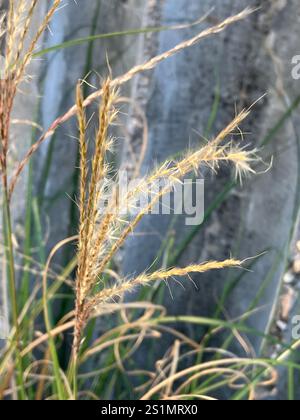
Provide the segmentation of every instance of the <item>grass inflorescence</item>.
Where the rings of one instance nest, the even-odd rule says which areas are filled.
[[[103,82],[101,103],[99,109],[99,127],[94,140],[94,150],[92,160],[90,177],[88,171],[86,129],[86,118],[83,105],[84,101],[79,84],[77,88],[77,110],[80,144],[80,172],[81,170],[79,207],[80,217],[78,255],[77,254],[78,266],[76,281],[76,298],[75,327],[73,348],[74,360],[77,361],[81,341],[84,328],[95,308],[101,312],[101,305],[123,296],[138,286],[148,285],[155,280],[166,280],[176,276],[186,276],[192,273],[201,273],[211,270],[239,266],[241,262],[233,259],[221,262],[213,262],[197,265],[192,265],[185,268],[173,268],[169,270],[145,273],[133,279],[119,279],[118,283],[112,287],[105,287],[104,277],[106,268],[145,215],[151,212],[158,200],[173,189],[191,172],[197,173],[204,166],[216,171],[222,163],[227,162],[234,166],[237,178],[255,171],[251,167],[256,151],[247,151],[242,147],[227,140],[228,136],[234,132],[248,115],[249,111],[243,111],[224,129],[213,139],[198,150],[188,153],[180,160],[166,162],[152,173],[141,180],[122,197],[123,202],[118,204],[127,209],[134,205],[135,199],[141,194],[150,194],[154,183],[163,179],[165,187],[151,198],[149,202],[130,219],[123,220],[120,216],[118,210],[108,205],[104,210],[100,205],[100,201],[105,192],[105,179],[109,177],[109,166],[107,162],[106,155],[113,145],[113,140],[109,134],[110,125],[114,122],[118,114],[115,106],[118,96],[112,80],[108,79]],[[118,193],[116,189],[109,192],[113,196]],[[103,289],[99,292],[95,292],[98,285]]]
[[[232,165],[235,181],[254,173],[258,151],[231,139],[249,114],[251,109],[243,110],[216,136],[197,149],[186,151],[181,158],[171,158],[135,183],[120,198],[117,183],[110,184],[118,179],[118,169],[112,168],[108,157],[115,144],[112,128],[118,120],[121,87],[139,73],[151,70],[164,61],[208,37],[216,35],[231,25],[248,17],[254,11],[249,8],[212,26],[186,41],[115,78],[109,77],[103,80],[100,88],[86,98],[83,94],[82,81],[78,82],[76,90],[76,103],[63,115],[56,119],[32,145],[12,172],[8,163],[11,142],[10,129],[12,112],[19,87],[25,81],[30,82],[30,64],[54,14],[62,4],[62,0],[51,1],[38,27],[33,27],[34,16],[39,5],[38,0],[10,0],[8,10],[0,15],[0,45],[4,46],[4,61],[0,63],[0,168],[3,198],[5,265],[10,293],[11,329],[9,340],[0,354],[0,399],[75,399],[120,398],[134,395],[142,399],[213,399],[210,394],[223,387],[241,390],[234,397],[254,399],[256,388],[275,384],[277,379],[274,365],[287,363],[289,348],[275,361],[257,359],[249,352],[248,358],[238,358],[225,349],[204,348],[192,337],[188,337],[172,326],[181,322],[209,327],[211,337],[227,328],[240,343],[239,331],[256,334],[260,332],[246,327],[242,320],[228,321],[188,316],[168,317],[164,307],[150,302],[126,302],[125,295],[138,289],[177,279],[191,279],[192,274],[199,274],[214,270],[243,267],[245,262],[233,258],[223,261],[193,262],[185,267],[167,266],[124,278],[115,268],[114,262],[120,250],[142,220],[164,196],[180,186],[188,174],[200,174],[205,168],[217,173],[221,165]],[[42,144],[66,121],[76,116],[78,121],[79,181],[77,198],[78,210],[78,235],[59,242],[52,250],[45,264],[36,262],[32,257],[26,266],[37,280],[24,306],[18,300],[17,274],[20,268],[16,263],[13,225],[11,220],[12,196],[19,178],[30,159]],[[151,371],[145,366],[126,372],[126,363],[138,349],[144,340],[160,340],[165,333],[174,338],[174,345]],[[66,297],[61,295],[62,285],[70,291],[73,309],[57,322],[49,314],[52,303]],[[62,246],[77,242],[77,248],[73,259],[58,274],[52,267],[51,262]],[[91,141],[86,109],[95,101],[99,101],[96,131]],[[61,364],[60,349],[63,341],[73,331],[73,353]],[[99,317],[108,317],[111,328],[98,336],[94,321]],[[37,202],[33,201],[33,218],[41,238],[41,222]],[[128,379],[131,375],[139,378],[137,389],[128,391]],[[137,208],[136,203],[142,194],[151,198],[144,206]],[[96,360],[101,367],[96,371],[86,366],[86,362]],[[204,353],[213,354],[211,361],[198,363]],[[153,195],[153,186],[162,180],[164,187]],[[117,382],[121,391],[117,396],[113,391]],[[120,208],[129,210],[125,216],[119,213]],[[187,360],[194,360],[192,367],[187,367]],[[108,204],[103,208],[102,203],[108,199]],[[43,323],[40,316],[44,313]]]

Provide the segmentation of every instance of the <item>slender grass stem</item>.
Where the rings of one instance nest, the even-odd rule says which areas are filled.
[[[78,398],[78,360],[78,356],[74,351],[73,354],[73,359],[71,365],[72,377],[73,389],[74,399],[77,400]]]
[[[18,307],[17,300],[16,279],[15,270],[14,253],[12,235],[12,230],[11,215],[8,197],[7,184],[4,179],[3,186],[3,224],[5,243],[7,265],[8,271],[7,269],[11,306],[12,320],[15,331],[16,348],[15,352],[16,354],[17,376],[17,383],[19,391],[19,395],[22,400],[26,400],[26,394],[24,385],[22,359],[20,355],[20,328],[18,318]]]
[[[67,238],[66,240],[62,241],[54,247],[49,256],[44,270],[43,277],[43,299],[42,297],[43,306],[44,318],[46,330],[49,337],[49,348],[54,370],[54,383],[58,396],[59,400],[65,400],[65,390],[63,382],[61,376],[61,371],[56,347],[54,339],[52,333],[52,329],[49,308],[49,304],[48,300],[49,296],[47,287],[48,273],[52,259],[56,253],[63,245],[67,243],[75,240],[74,236],[73,238]]]
[[[47,273],[45,269],[44,279],[43,298],[43,303],[44,317],[46,329],[49,337],[49,347],[53,365],[54,373],[54,379],[55,377],[54,383],[58,396],[59,400],[64,400],[64,389],[61,378],[59,361],[55,344],[55,342],[51,333],[51,324],[48,305],[48,296],[46,282],[47,284]]]

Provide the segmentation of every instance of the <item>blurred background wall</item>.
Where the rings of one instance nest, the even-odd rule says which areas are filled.
[[[206,180],[205,203],[207,213],[218,197],[226,192],[226,198],[196,232],[183,226],[182,220],[174,226],[168,217],[149,217],[140,225],[139,236],[132,238],[128,245],[125,261],[125,272],[132,272],[133,267],[141,272],[151,265],[163,240],[175,229],[179,247],[184,237],[194,237],[180,254],[180,262],[184,264],[194,261],[225,258],[232,254],[241,258],[267,253],[254,262],[249,273],[215,273],[199,276],[197,292],[192,284],[185,285],[186,292],[176,285],[172,288],[173,299],[168,293],[164,300],[171,313],[208,316],[215,316],[217,303],[224,317],[232,319],[249,312],[248,324],[262,331],[269,331],[275,312],[290,251],[290,245],[297,225],[299,205],[299,117],[296,113],[281,124],[282,118],[299,100],[300,88],[299,82],[291,77],[291,60],[298,52],[300,10],[298,2],[264,1],[261,9],[245,22],[241,23],[164,63],[149,76],[145,107],[150,128],[149,145],[144,166],[145,172],[157,161],[161,161],[194,143],[201,141],[199,134],[209,138],[219,131],[233,118],[235,110],[250,106],[265,94],[253,109],[252,115],[243,128],[246,145],[250,143],[258,147],[266,163],[274,158],[272,169],[266,173],[253,177],[241,187],[227,189],[230,174],[225,169],[217,178],[208,176]],[[218,20],[247,6],[262,6],[260,1],[203,1],[167,0],[156,2],[158,25],[168,25],[191,22],[214,7],[210,18]],[[194,28],[183,31],[160,33],[156,52],[161,52],[194,34]],[[264,345],[258,336],[250,341],[257,353]],[[217,100],[217,112],[211,122]],[[258,166],[258,172],[264,171],[263,166]],[[225,300],[224,290],[230,292]]]

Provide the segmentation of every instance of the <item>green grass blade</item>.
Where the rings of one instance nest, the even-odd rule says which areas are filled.
[[[274,127],[270,130],[262,141],[260,146],[264,147],[265,146],[269,144],[273,139],[280,129],[282,129],[285,123],[293,114],[295,110],[299,107],[300,103],[300,95],[299,95],[292,104],[282,116]]]
[[[133,29],[122,31],[92,35],[72,40],[59,44],[53,46],[39,51],[34,54],[33,57],[36,58],[43,56],[46,54],[71,47],[75,47],[82,44],[94,42],[98,40],[104,40],[119,37],[130,36],[134,36],[142,34],[155,33],[171,30],[177,30],[181,28],[177,26],[162,26],[160,27],[154,27]]]

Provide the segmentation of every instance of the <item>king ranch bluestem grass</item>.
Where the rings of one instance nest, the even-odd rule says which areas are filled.
[[[8,12],[0,16],[0,36],[5,40],[4,59],[1,63],[0,118],[0,168],[2,183],[7,279],[9,286],[12,330],[8,345],[0,364],[0,397],[20,399],[78,399],[82,395],[80,373],[82,357],[95,349],[89,349],[83,354],[86,329],[91,319],[102,314],[108,306],[115,302],[114,312],[120,310],[123,296],[139,287],[152,286],[156,280],[162,282],[177,277],[189,278],[190,274],[237,267],[241,267],[243,262],[233,258],[223,261],[213,261],[191,264],[185,267],[173,267],[142,273],[131,278],[123,278],[109,268],[117,253],[145,215],[155,206],[157,198],[163,197],[174,185],[182,183],[185,176],[194,173],[204,166],[216,172],[223,163],[232,165],[237,179],[253,172],[252,165],[256,160],[256,150],[247,150],[241,145],[228,139],[249,114],[250,110],[243,110],[214,138],[204,146],[195,150],[189,150],[178,160],[171,159],[146,176],[136,187],[131,188],[123,199],[125,204],[130,206],[139,193],[147,191],[152,184],[162,178],[167,180],[167,187],[145,207],[140,209],[130,220],[120,220],[114,212],[99,212],[99,201],[104,191],[101,183],[109,174],[107,155],[115,142],[109,132],[118,115],[119,88],[139,73],[154,69],[159,63],[196,44],[204,38],[218,34],[229,26],[249,16],[253,11],[248,9],[214,26],[204,30],[194,37],[134,68],[116,79],[108,78],[104,80],[100,89],[86,98],[83,97],[81,81],[76,88],[76,104],[62,116],[57,119],[31,147],[12,172],[8,163],[11,141],[10,133],[11,115],[18,87],[27,76],[26,71],[34,55],[35,49],[52,18],[62,4],[61,0],[52,1],[38,28],[34,28],[32,41],[27,39],[38,0],[10,0]],[[53,134],[58,127],[73,116],[77,116],[79,132],[80,168],[80,181],[78,197],[79,217],[78,235],[64,240],[53,248],[46,263],[42,268],[43,282],[37,285],[43,288],[43,299],[38,301],[36,317],[26,319],[27,313],[34,306],[30,300],[19,307],[15,255],[16,251],[11,213],[12,199],[16,184],[28,162],[43,142]],[[75,311],[66,315],[61,322],[53,327],[49,309],[56,297],[62,277],[66,281],[77,265],[76,283],[72,290],[75,295],[74,303]],[[76,239],[78,246],[74,261],[63,272],[63,276],[54,275],[54,282],[48,290],[48,280],[53,277],[50,266],[53,257],[61,247]],[[100,99],[98,121],[90,164],[88,150],[86,108],[93,102]],[[66,370],[62,369],[59,356],[59,334],[66,331],[71,327],[74,331],[73,351]],[[43,309],[46,332],[35,335],[35,323],[40,313]],[[31,368],[37,365],[41,366],[42,371],[36,383],[31,383]],[[42,360],[35,360],[35,348],[42,348]],[[28,342],[27,328],[30,324],[33,329],[32,341]],[[34,211],[35,223],[40,223],[39,215]],[[153,410],[162,410],[158,404]],[[115,412],[113,404],[110,409]]]

